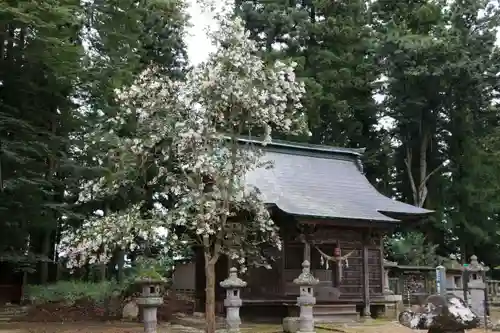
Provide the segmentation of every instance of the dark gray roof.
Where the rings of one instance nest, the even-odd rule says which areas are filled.
[[[266,145],[264,160],[274,162],[274,167],[269,169],[260,168],[249,173],[246,179],[247,183],[256,186],[262,193],[267,203],[275,205],[280,209],[290,214],[328,218],[352,219],[397,222],[403,216],[422,216],[433,212],[388,198],[377,191],[362,173],[360,159],[364,150],[300,144],[278,141]],[[251,140],[241,140],[247,142]],[[260,141],[251,141],[257,143]]]

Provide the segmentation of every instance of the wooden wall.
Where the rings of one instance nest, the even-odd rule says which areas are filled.
[[[384,229],[372,229],[367,226],[352,227],[353,222],[347,226],[307,223],[298,224],[297,221],[283,221],[280,225],[283,242],[283,250],[274,252],[275,261],[271,263],[272,269],[266,269],[265,267],[251,268],[240,277],[249,284],[242,291],[243,300],[283,301],[288,299],[294,301],[298,293],[298,287],[293,284],[293,280],[298,277],[302,269],[301,265],[304,259],[304,244],[298,236],[305,231],[321,250],[332,256],[336,245],[340,247],[343,255],[355,251],[348,257],[348,267],[344,267],[342,273],[343,278],[338,286],[339,296],[338,301],[345,302],[368,303],[363,289],[366,283],[363,266],[365,253],[367,257],[367,270],[370,299],[383,296],[382,237]],[[320,254],[313,245],[310,250],[312,274],[321,280],[320,286],[334,287],[335,272],[332,264],[328,269],[320,264]],[[203,256],[199,248],[196,252],[196,293],[197,299],[200,303],[204,302],[205,277]],[[221,257],[216,266],[217,284],[216,288],[217,298],[220,302],[224,296],[224,292],[218,283],[227,277],[229,267],[227,258]]]
[[[348,267],[344,267],[342,272],[343,278],[339,285],[340,301],[346,301],[351,300],[362,301],[364,281],[363,268],[363,245],[367,246],[369,286],[370,297],[382,296],[383,290],[382,256],[381,245],[381,234],[372,233],[366,228],[355,228],[320,226],[316,226],[312,235],[319,249],[332,256],[335,245],[339,245],[343,255],[354,251],[348,259]],[[293,299],[298,295],[298,287],[292,282],[301,272],[301,265],[304,259],[304,245],[298,238],[300,232],[289,232],[283,236],[284,242],[283,251],[277,254],[278,259],[272,264],[273,269],[259,268],[252,268],[242,277],[248,282],[248,287],[243,290],[242,295],[245,299],[260,299],[264,300]],[[313,246],[310,251],[312,274],[321,281],[320,285],[332,286],[334,277],[334,265],[330,264],[328,269],[320,264],[320,254]]]

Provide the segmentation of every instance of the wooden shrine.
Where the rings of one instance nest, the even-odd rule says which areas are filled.
[[[301,263],[306,259],[311,262],[311,273],[321,281],[315,289],[317,301],[315,308],[316,318],[327,317],[340,313],[344,316],[361,312],[365,315],[370,315],[370,305],[384,300],[383,250],[382,237],[400,223],[414,223],[420,221],[433,212],[393,200],[380,194],[364,176],[361,161],[363,150],[334,148],[325,146],[305,145],[279,141],[265,146],[264,160],[274,162],[274,167],[270,169],[257,169],[247,176],[247,183],[258,187],[269,206],[275,223],[279,226],[284,245],[281,253],[272,253],[276,258],[270,270],[263,267],[249,269],[243,279],[249,283],[242,291],[243,304],[242,315],[251,312],[259,315],[270,314],[277,316],[287,316],[289,310],[294,308],[299,289],[292,282],[301,273]],[[196,255],[196,296],[201,306],[204,302],[205,282],[203,256]],[[218,281],[226,277],[231,263],[227,260],[220,259],[216,268]],[[222,301],[224,291],[218,290],[218,299]]]

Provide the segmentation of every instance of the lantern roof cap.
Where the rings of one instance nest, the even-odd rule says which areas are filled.
[[[230,269],[230,273],[228,278],[220,282],[220,286],[223,288],[228,289],[232,289],[243,288],[248,284],[237,276],[237,270],[234,266]]]
[[[305,260],[302,264],[303,270],[302,268],[302,273],[300,274],[298,278],[294,279],[293,283],[299,286],[313,286],[318,284],[319,280],[317,279],[311,274],[310,269],[310,264],[308,260]]]

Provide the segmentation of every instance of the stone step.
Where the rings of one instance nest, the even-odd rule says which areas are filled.
[[[14,321],[18,319],[25,317],[23,316],[0,316],[0,322],[13,321]]]
[[[347,304],[318,304],[314,306],[314,314],[317,315],[333,313],[355,313],[356,311],[356,307],[355,305]]]
[[[0,316],[12,316],[23,315],[27,314],[27,311],[25,310],[9,311],[5,311],[5,312],[0,310]]]
[[[357,312],[344,312],[342,313],[333,313],[317,315],[315,314],[314,322],[319,324],[323,323],[346,323],[355,322],[359,321],[360,317],[359,313]]]
[[[0,308],[0,315],[9,315],[24,314],[28,312],[27,309],[8,310],[1,310]]]
[[[359,314],[356,310],[356,306],[351,304],[316,304],[313,309],[314,316],[317,323],[343,323],[354,322],[359,320]]]
[[[17,314],[0,314],[0,318],[18,318],[22,317],[27,316],[27,313],[19,313]]]
[[[23,316],[27,314],[29,312],[27,311],[20,311],[4,312],[0,311],[0,316]]]
[[[28,309],[27,307],[17,306],[3,306],[5,307],[0,307],[0,322],[10,321],[15,319],[18,318],[26,316],[28,313]]]

